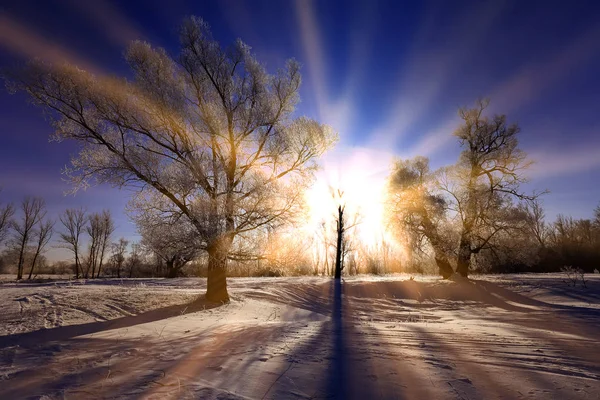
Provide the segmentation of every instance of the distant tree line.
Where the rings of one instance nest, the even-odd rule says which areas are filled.
[[[25,197],[17,208],[12,204],[0,205],[0,248],[4,248],[0,256],[0,273],[16,273],[17,280],[34,278],[39,274],[73,274],[75,278],[95,279],[104,276],[132,276],[141,263],[140,246],[134,243],[128,252],[128,241],[122,238],[115,242],[111,242],[115,227],[110,211],[106,210],[99,213],[88,214],[85,209],[67,209],[59,215],[59,225],[58,229],[54,221],[46,218],[47,212],[44,199],[40,197]],[[58,238],[53,247],[67,249],[73,256],[72,263],[63,260],[50,264],[45,256],[54,233],[58,233]]]

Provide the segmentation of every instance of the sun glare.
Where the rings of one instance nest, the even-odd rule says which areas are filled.
[[[307,193],[307,202],[309,209],[309,218],[307,222],[307,229],[316,233],[324,223],[334,224],[336,211],[338,204],[345,205],[348,224],[356,224],[351,233],[365,245],[371,247],[384,240],[389,242],[391,238],[385,225],[384,216],[384,193],[387,170],[392,158],[387,154],[359,148],[360,149],[342,150],[327,156],[322,170],[318,172],[316,181]]]

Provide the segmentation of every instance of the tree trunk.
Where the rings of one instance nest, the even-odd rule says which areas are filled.
[[[23,276],[24,262],[24,260],[25,240],[23,240],[21,244],[18,263],[17,278],[17,280],[21,280]]]
[[[78,279],[79,279],[79,273],[80,269],[78,256],[76,253],[75,262],[75,278]]]
[[[167,274],[167,278],[176,278],[177,276],[178,269],[174,266],[174,260],[169,260],[166,262]]]
[[[444,279],[448,279],[454,272],[453,268],[452,267],[444,254],[439,256],[436,253],[435,258],[435,262],[438,267],[439,273]]]
[[[343,215],[344,209],[342,206],[338,206],[337,236],[336,251],[335,274],[334,279],[338,280],[341,279],[341,273],[343,268],[342,264],[343,248],[342,250],[344,228],[343,219]]]
[[[35,265],[36,262],[39,254],[39,252],[36,252],[36,254],[34,256],[30,271],[29,273],[28,280],[30,280],[32,279],[32,275]]]
[[[439,273],[444,279],[448,279],[454,272],[454,271],[448,260],[446,255],[443,250],[441,245],[442,241],[439,236],[436,226],[430,218],[426,209],[423,206],[420,211],[425,235],[428,239],[433,249],[436,264],[438,267]]]
[[[100,276],[100,274],[103,262],[102,258],[100,258],[100,260],[98,268],[96,275],[96,278],[99,278]]]
[[[464,277],[468,277],[469,267],[470,267],[471,251],[471,244],[467,237],[463,234],[460,242],[457,263],[457,267],[456,272]]]
[[[96,278],[99,278],[103,264],[104,259],[106,250],[106,244],[107,240],[106,236],[103,240],[102,245],[100,252],[100,254],[98,268],[96,276]]]
[[[449,262],[447,257],[443,250],[440,248],[440,244],[436,237],[432,240],[430,237],[430,242],[434,251],[434,256],[436,264],[438,267],[439,273],[444,279],[448,279],[454,272],[453,268]]]
[[[474,227],[477,210],[475,185],[480,168],[476,163],[472,162],[471,167],[470,178],[467,187],[466,215],[463,218],[463,223],[458,253],[456,272],[464,277],[468,277],[470,263],[472,252],[471,247],[472,243],[471,236]]]
[[[208,275],[207,284],[206,299],[210,301],[224,303],[229,301],[229,296],[227,290],[226,276],[227,252],[224,248],[217,249],[218,245],[213,247],[209,247],[208,252]]]
[[[91,275],[92,279],[94,278],[96,270],[96,257],[94,254],[94,258],[92,264],[92,271]]]

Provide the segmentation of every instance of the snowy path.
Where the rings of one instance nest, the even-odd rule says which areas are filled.
[[[0,286],[0,299],[11,311],[2,315],[3,334],[0,338],[0,398],[65,398],[224,399],[339,398],[362,399],[600,399],[600,312],[597,301],[600,279],[591,279],[587,289],[571,290],[567,299],[558,280],[547,281],[513,276],[469,282],[442,282],[438,280],[350,279],[337,289],[330,280],[317,278],[251,279],[231,280],[232,303],[219,307],[188,301],[200,291],[198,280],[155,281],[114,286],[105,281],[75,289],[89,301],[76,303],[72,288],[60,285]],[[27,333],[47,319],[51,319],[44,330]],[[15,319],[18,312],[38,321]],[[74,317],[59,318],[70,313],[80,315],[79,325]]]

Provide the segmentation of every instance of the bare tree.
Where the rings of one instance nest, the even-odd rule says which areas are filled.
[[[323,267],[320,275],[333,276],[333,268],[330,267],[330,263],[334,265],[335,255],[334,253],[332,258],[331,255],[331,249],[334,248],[336,243],[334,238],[331,237],[333,233],[330,224],[325,220],[320,222],[319,229],[316,236],[318,245],[317,250],[317,254],[324,256],[322,261]],[[318,269],[316,273],[319,273]]]
[[[134,269],[140,265],[141,261],[142,248],[140,244],[135,242],[131,244],[131,250],[127,263],[129,270],[129,278],[132,278]]]
[[[341,189],[335,190],[331,187],[330,189],[332,197],[337,204],[337,209],[334,217],[335,223],[335,231],[336,235],[335,254],[334,279],[338,280],[341,279],[341,274],[344,268],[344,260],[350,249],[349,239],[346,234],[348,230],[354,227],[358,224],[358,214],[355,212],[353,222],[349,223],[348,218],[348,214],[346,210],[346,204],[344,200],[344,193]]]
[[[541,248],[545,248],[549,232],[545,220],[545,213],[541,204],[538,199],[524,203],[521,207],[526,219],[526,228],[529,234],[533,236]]]
[[[85,186],[90,178],[120,186],[133,186],[160,193],[196,228],[209,259],[207,299],[227,302],[226,273],[227,258],[236,236],[265,225],[281,221],[293,211],[316,166],[316,159],[335,142],[336,137],[329,128],[305,117],[294,118],[292,114],[297,102],[301,80],[298,62],[292,61],[274,75],[269,75],[251,53],[250,48],[239,40],[230,48],[224,49],[213,39],[207,24],[199,18],[192,17],[185,20],[180,31],[181,51],[178,57],[172,59],[164,49],[152,48],[148,43],[134,42],[126,52],[126,58],[134,73],[135,80],[101,78],[69,65],[55,66],[35,62],[7,77],[9,90],[25,90],[37,104],[48,110],[55,118],[56,138],[77,140],[83,144],[83,151],[73,159],[72,176],[76,185]]]
[[[343,262],[344,250],[343,248],[345,243],[344,238],[344,234],[346,229],[345,222],[345,206],[340,204],[337,209],[336,228],[336,249],[335,270],[334,279],[341,280],[341,275],[343,268]]]
[[[35,227],[42,221],[46,214],[44,198],[36,197],[30,197],[28,196],[22,201],[21,206],[22,215],[20,221],[13,221],[13,228],[15,232],[15,242],[19,249],[19,255],[17,267],[17,278],[19,281],[23,277],[25,257],[25,251],[28,245]]]
[[[419,250],[421,240],[426,239],[433,250],[435,260],[440,274],[445,278],[449,278],[454,271],[449,261],[447,241],[443,236],[441,226],[445,219],[445,200],[437,191],[435,175],[430,172],[428,159],[424,157],[416,157],[411,160],[397,160],[394,165],[388,181],[388,192],[387,211],[394,227],[403,231],[407,231],[415,237],[415,244]]]
[[[10,203],[0,207],[0,246],[5,239],[8,233],[9,229],[12,225],[12,217],[14,214],[14,206]]]
[[[115,227],[110,210],[104,210],[101,215],[101,231],[99,243],[98,260],[98,268],[96,277],[99,277],[103,264],[107,249],[110,243],[110,239],[115,230]]]
[[[455,166],[446,169],[441,187],[446,193],[452,208],[457,214],[460,221],[461,230],[457,258],[456,272],[466,277],[469,271],[472,256],[489,247],[496,234],[517,227],[523,220],[514,205],[513,201],[532,200],[537,196],[529,196],[519,191],[520,184],[526,181],[522,173],[531,163],[527,161],[525,153],[518,148],[517,135],[520,129],[516,124],[507,125],[505,115],[494,115],[491,119],[482,114],[489,104],[488,100],[479,100],[473,109],[461,108],[458,113],[464,122],[454,133],[463,148],[459,161]]]
[[[59,218],[63,226],[66,230],[66,232],[60,234],[60,241],[64,247],[73,252],[75,263],[75,275],[78,280],[82,271],[80,257],[80,239],[88,220],[85,209],[80,208],[78,209],[67,209]]]
[[[89,278],[90,269],[92,278],[95,276],[96,269],[98,262],[98,254],[100,250],[100,243],[102,236],[103,225],[102,221],[102,217],[100,213],[92,213],[88,219],[89,223],[86,227],[86,230],[90,239],[87,258],[85,261],[86,267],[84,275],[85,279]]]
[[[45,222],[41,222],[39,227],[36,233],[37,239],[37,243],[36,248],[33,259],[31,265],[29,274],[28,279],[31,279],[36,263],[38,259],[43,253],[47,245],[51,239],[53,233],[54,221],[50,220],[46,220]]]
[[[85,277],[87,278],[91,268],[91,277],[95,278],[97,269],[97,276],[99,276],[110,237],[115,229],[113,221],[109,210],[105,210],[101,213],[92,213],[89,218],[89,225],[85,228],[90,238],[89,249],[86,265]]]
[[[125,261],[125,256],[129,242],[124,238],[120,238],[118,242],[111,244],[112,251],[111,260],[115,269],[117,273],[117,277],[120,278],[121,276],[121,272],[123,265]]]

